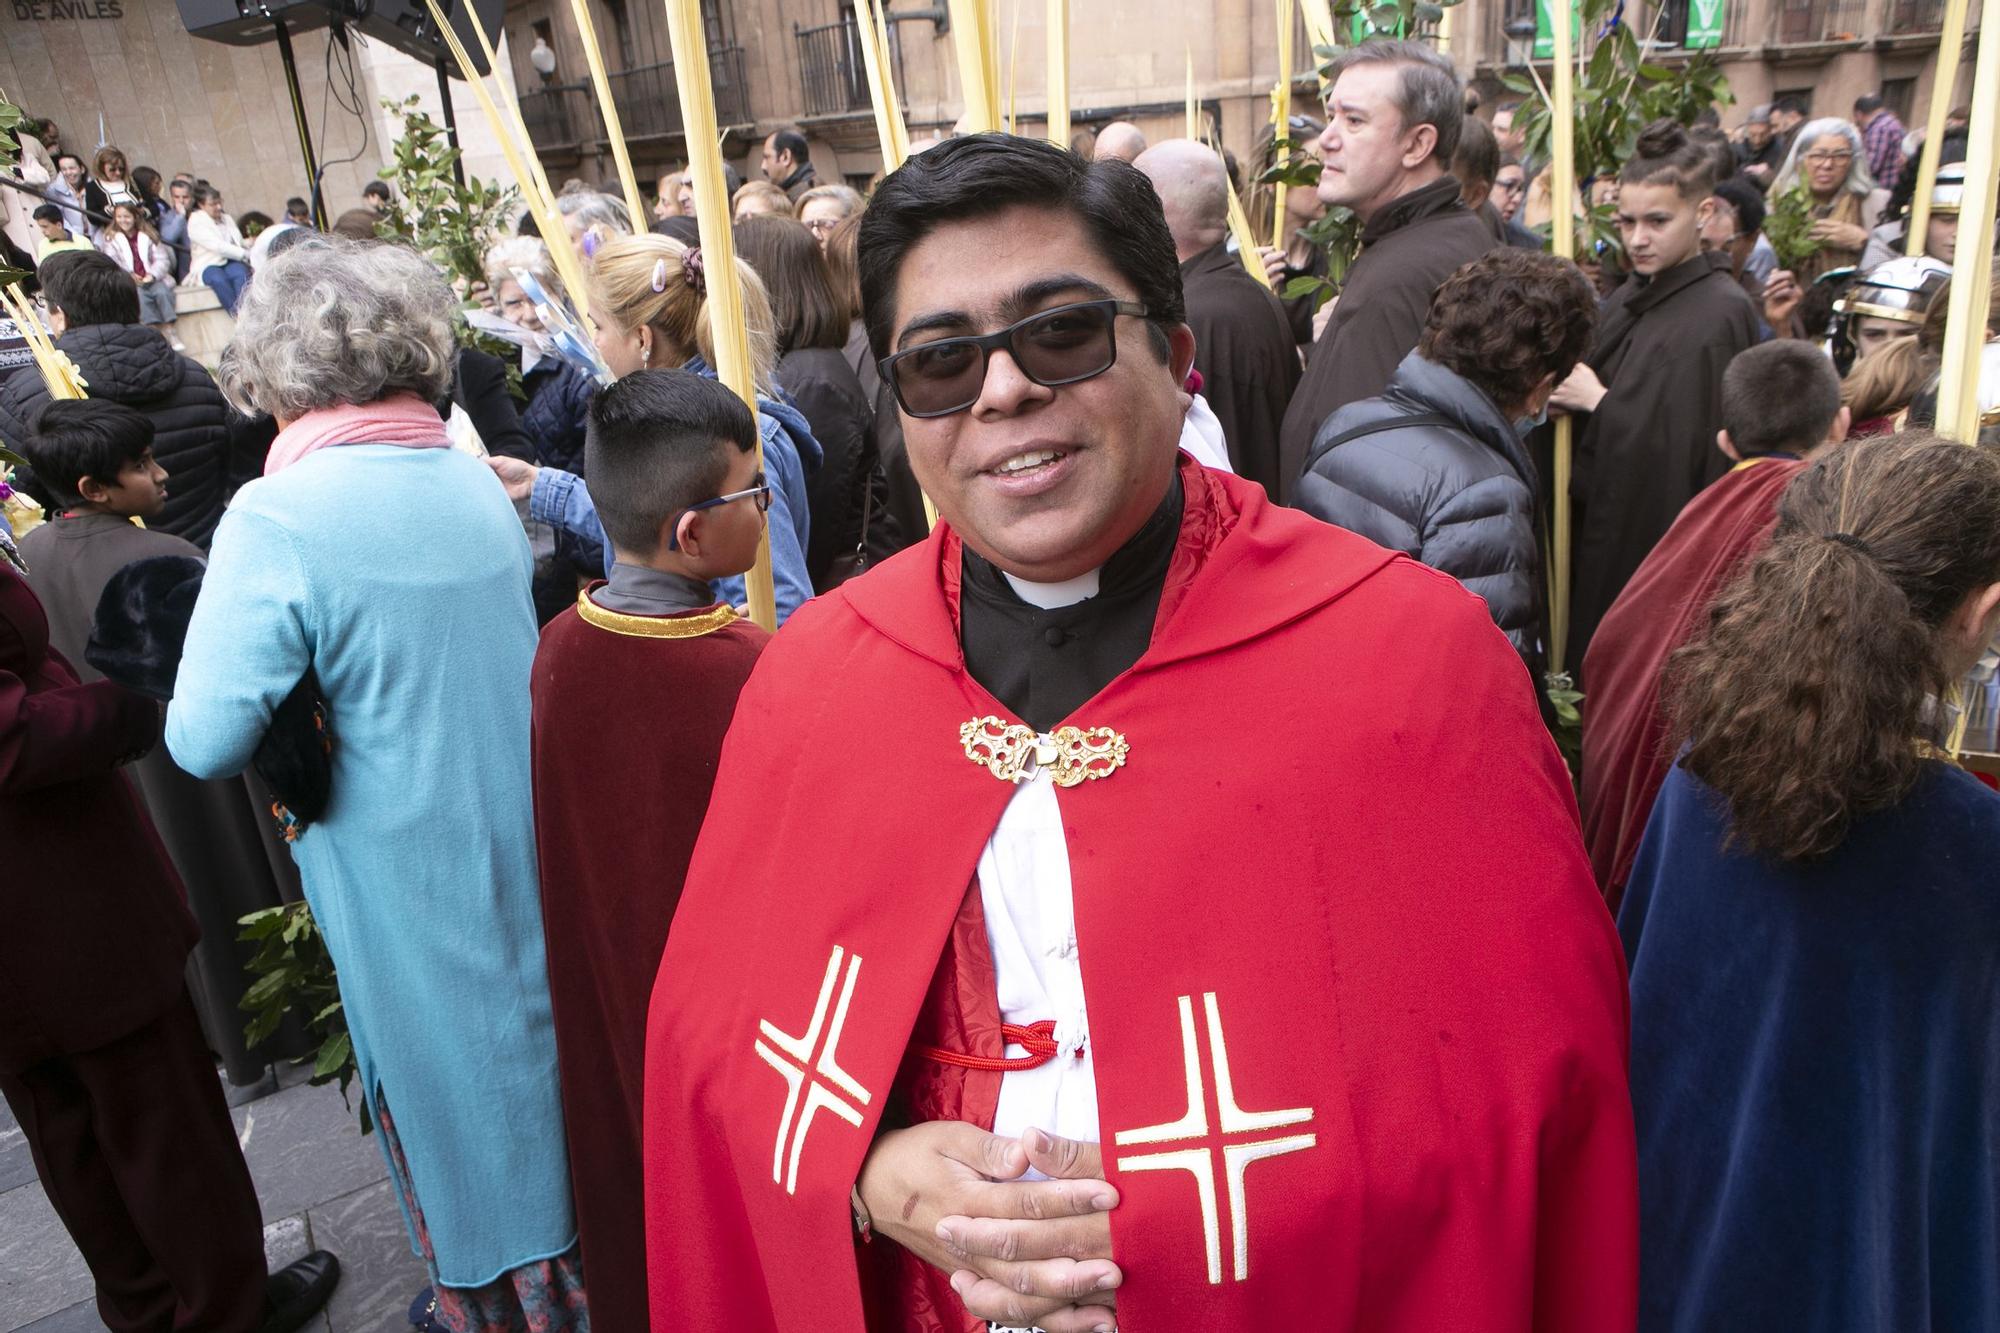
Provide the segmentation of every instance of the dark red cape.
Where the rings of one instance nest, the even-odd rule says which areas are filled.
[[[769,635],[749,621],[733,620],[689,637],[653,637],[588,623],[571,607],[554,618],[543,632],[532,671],[534,804],[545,937],[576,1211],[589,1273],[591,1310],[599,1328],[637,1333],[648,1327],[640,1172],[645,1025],[650,991],[712,786],[723,739],[741,689]],[[622,617],[610,621],[689,632],[723,619],[698,612],[694,616]]]
[[[1071,719],[1123,733],[1130,759],[1116,774],[1062,792],[1108,1174],[1124,1198],[1111,1220],[1123,1331],[1473,1327],[1488,1332],[1630,1328],[1636,1289],[1635,1159],[1626,1076],[1622,953],[1589,878],[1565,773],[1541,725],[1526,672],[1478,600],[1449,578],[1266,500],[1257,486],[1183,462],[1186,514],[1150,649]],[[847,1198],[890,1093],[980,854],[1013,790],[965,757],[960,724],[1004,709],[966,673],[954,624],[959,541],[942,525],[927,542],[800,610],[765,655],[745,691],[654,994],[647,1046],[647,1229],[655,1325],[688,1330],[862,1330],[864,1315]],[[872,1328],[929,1327],[912,1303]]]
[[[1667,722],[1662,709],[1662,672],[1669,657],[1699,629],[1717,593],[1750,554],[1761,548],[1776,522],[1777,502],[1804,462],[1770,457],[1730,473],[1696,495],[1634,574],[1603,619],[1587,651],[1582,671],[1589,690],[1583,706],[1582,808],[1584,833],[1593,868],[1612,911],[1617,909],[1655,799],[1668,771]]]

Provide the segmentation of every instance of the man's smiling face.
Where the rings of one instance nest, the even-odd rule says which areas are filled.
[[[1183,325],[1172,328],[1165,359],[1147,321],[1122,315],[1112,323],[1117,362],[1093,379],[1052,388],[1031,382],[1007,350],[991,353],[978,399],[969,409],[942,417],[903,419],[912,469],[941,514],[974,550],[1008,572],[1032,581],[1059,582],[1100,566],[1146,521],[1166,493],[1189,396],[1181,389],[1193,357],[1193,337]],[[979,218],[942,224],[909,249],[898,268],[890,354],[948,337],[991,333],[1043,310],[1106,297],[1136,303],[1140,295],[1091,239],[1083,222],[1070,212],[1019,205]]]

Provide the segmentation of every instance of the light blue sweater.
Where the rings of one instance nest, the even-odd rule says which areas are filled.
[[[235,775],[248,765],[277,705],[311,667],[328,703],[333,768],[330,806],[293,846],[308,899],[334,958],[366,1096],[388,1100],[435,1251],[438,1278],[449,1286],[481,1286],[507,1269],[561,1253],[575,1242],[532,826],[529,675],[537,641],[528,543],[499,481],[483,463],[452,450],[352,444],[324,449],[238,492],[218,527],[165,726],[174,760],[201,778]]]

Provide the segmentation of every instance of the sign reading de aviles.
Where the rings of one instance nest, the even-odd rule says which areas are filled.
[[[18,21],[49,21],[119,19],[123,17],[123,0],[10,0],[14,16]]]

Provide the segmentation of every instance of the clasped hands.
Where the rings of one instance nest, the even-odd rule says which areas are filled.
[[[1123,1274],[1111,1259],[1109,1211],[1118,1204],[1118,1191],[1104,1181],[1100,1148],[1029,1129],[1019,1140],[993,1135],[961,1121],[932,1121],[880,1134],[864,1161],[858,1185],[875,1232],[951,1275],[951,1284],[971,1315],[1006,1326],[1042,1328],[1047,1333],[1115,1333],[1115,1293]],[[1043,1181],[1021,1179],[1031,1167],[1051,1178]]]

